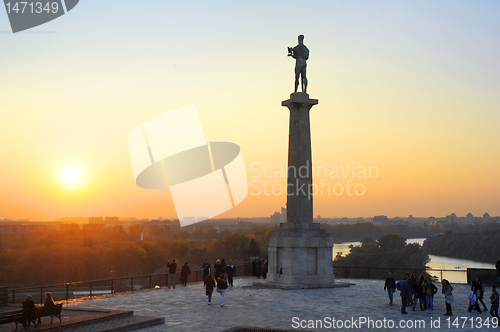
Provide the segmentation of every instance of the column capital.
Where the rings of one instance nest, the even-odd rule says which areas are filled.
[[[309,94],[302,92],[295,92],[297,93],[293,93],[290,95],[290,99],[283,101],[282,102],[282,106],[287,106],[292,104],[299,103],[308,105],[312,106],[318,104],[318,99],[311,99],[309,98]]]

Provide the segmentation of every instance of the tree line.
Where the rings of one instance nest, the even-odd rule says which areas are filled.
[[[491,225],[496,229],[475,230],[482,227],[469,227],[467,231],[455,232],[451,231],[447,231],[443,234],[438,235],[427,238],[424,242],[423,247],[426,253],[437,255],[484,262],[494,264],[500,257],[500,246],[498,243],[500,236],[500,230],[496,224]]]
[[[406,238],[396,233],[391,233],[381,236],[377,241],[370,237],[361,238],[361,246],[350,246],[350,252],[345,256],[337,255],[334,259],[334,266],[368,267],[401,268],[413,269],[415,268],[424,269],[429,260],[428,256],[419,244],[415,243],[406,244]]]
[[[386,234],[396,233],[401,235],[406,238],[425,238],[443,232],[441,226],[437,225],[395,225],[384,224],[382,225],[376,225],[372,223],[357,223],[355,224],[336,224],[338,225],[323,224],[322,227],[334,238],[335,242],[345,242],[358,241],[365,237],[370,237],[377,239]]]
[[[111,278],[166,272],[167,261],[173,259],[182,264],[187,260],[192,269],[199,268],[207,257],[213,266],[217,258],[225,257],[236,262],[243,259],[243,251],[253,237],[263,251],[267,251],[267,238],[274,227],[257,227],[251,230],[239,230],[233,233],[212,231],[195,231],[191,233],[184,231],[171,232],[159,230],[154,230],[145,234],[142,242],[136,225],[131,225],[128,229],[118,226],[95,229],[85,227],[81,230],[51,231],[40,231],[27,234],[0,234],[0,285],[7,285],[11,287],[19,287]]]
[[[223,257],[237,261],[243,259],[243,251],[253,237],[264,255],[267,251],[269,234],[276,228],[258,226],[249,230],[240,229],[232,233],[228,231],[204,230],[170,232],[164,227],[153,227],[143,235],[145,240],[141,241],[141,228],[137,225],[131,225],[126,229],[121,226],[98,228],[84,226],[81,230],[40,231],[27,234],[0,234],[0,284],[14,287],[113,278],[136,275],[167,272],[166,263],[173,258],[182,264],[187,260],[192,269],[199,268],[206,257],[213,264],[217,258]],[[500,224],[496,223],[461,226],[454,224],[416,226],[402,225],[374,225],[370,223],[353,224],[322,225],[337,242],[346,241],[362,241],[361,247],[351,247],[351,253],[346,257],[335,257],[335,264],[354,266],[389,266],[410,267],[425,266],[428,258],[427,253],[432,254],[488,262],[494,262],[500,258],[500,247],[495,243],[500,233]],[[414,244],[403,245],[403,238],[427,237],[423,247]]]

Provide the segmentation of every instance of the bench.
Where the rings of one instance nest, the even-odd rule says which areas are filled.
[[[41,317],[51,316],[51,324],[53,321],[53,317],[59,318],[59,321],[62,322],[61,316],[62,308],[62,303],[54,306],[46,306],[34,308],[34,309],[28,321],[34,323],[35,326],[41,324]],[[25,314],[24,310],[17,310],[15,311],[6,312],[0,314],[0,324],[16,323],[16,330],[19,323],[22,324],[25,318]]]
[[[16,323],[16,330],[18,324],[23,322],[24,316],[24,311],[22,310],[19,310],[15,311],[7,312],[0,314],[0,324]]]
[[[61,323],[62,321],[61,316],[62,308],[62,304],[57,304],[53,306],[47,306],[39,307],[35,308],[34,319],[38,319],[38,324],[41,324],[41,317],[43,317],[50,316],[51,320],[50,323],[54,322],[53,321],[53,317],[57,317]]]

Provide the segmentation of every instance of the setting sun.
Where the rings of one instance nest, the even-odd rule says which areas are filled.
[[[78,169],[72,168],[73,169],[69,169],[65,170],[62,176],[63,179],[66,184],[71,185],[75,185],[80,184],[82,179],[81,174],[81,173]]]

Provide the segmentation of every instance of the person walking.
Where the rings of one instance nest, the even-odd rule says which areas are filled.
[[[216,281],[224,271],[223,265],[221,264],[221,260],[219,259],[217,259],[216,263],[214,264],[215,276]]]
[[[475,281],[472,281],[471,284],[471,290],[468,295],[468,299],[469,303],[468,311],[471,312],[473,308],[474,309],[477,310],[477,313],[481,313],[481,311],[477,302],[477,286]]]
[[[498,311],[499,305],[499,294],[496,289],[497,288],[496,285],[492,285],[491,288],[491,294],[490,299],[491,301],[490,314],[498,319],[499,319]]]
[[[438,290],[436,286],[432,283],[432,277],[428,276],[425,283],[424,292],[426,299],[426,303],[427,307],[426,312],[432,314],[433,312],[433,299]]]
[[[257,278],[260,279],[261,272],[262,266],[261,256],[259,253],[256,259],[255,258],[255,262]]]
[[[389,272],[388,276],[385,282],[384,288],[385,289],[383,290],[388,292],[389,300],[390,300],[389,305],[392,306],[393,304],[393,294],[396,288],[396,284],[395,280],[392,276],[392,274],[393,273]]]
[[[186,261],[181,270],[181,283],[185,286],[187,286],[187,280],[189,275],[191,275],[190,269],[188,265],[188,262]]]
[[[478,302],[479,302],[483,305],[484,309],[484,311],[488,311],[487,307],[484,302],[483,300],[484,296],[485,287],[480,277],[478,275],[476,278],[476,283],[478,292],[477,297]]]
[[[206,281],[205,280],[210,273],[211,271],[211,267],[209,261],[208,263],[208,259],[205,259],[204,263],[202,264],[203,276],[204,285],[206,285]]]
[[[442,281],[442,292],[445,296],[446,312],[444,315],[448,315],[451,316],[452,314],[452,308],[451,306],[453,302],[453,296],[452,294],[453,288],[449,282],[448,280],[444,279]]]
[[[175,288],[175,281],[176,283],[175,276],[177,264],[175,263],[175,259],[172,259],[172,261],[167,263],[167,266],[169,270],[168,281],[168,289],[170,289],[172,285],[173,287],[174,290]]]
[[[424,278],[425,277],[421,274],[419,278],[413,288],[415,290],[416,294],[415,296],[415,300],[413,304],[413,309],[412,309],[414,312],[418,301],[420,304],[420,309],[421,311],[425,310],[424,306],[425,296],[423,290]]]
[[[223,272],[217,280],[217,288],[220,289],[221,297],[221,307],[225,306],[224,305],[224,298],[226,290],[228,286],[226,277],[224,273]]]
[[[497,271],[497,282],[500,287],[500,260],[497,260],[495,267]]]
[[[225,263],[225,258],[221,258],[221,265],[223,266],[223,270],[224,272],[227,266],[226,261]]]
[[[226,271],[228,282],[229,287],[233,287],[233,279],[236,273],[234,264],[233,264],[231,259],[229,259],[228,264],[226,267]]]
[[[407,314],[406,310],[407,304],[408,306],[408,301],[410,294],[416,295],[415,294],[415,292],[412,287],[408,284],[407,279],[409,279],[405,276],[401,281],[396,284],[396,288],[401,291],[400,292],[401,299],[402,301],[401,314]]]
[[[266,256],[263,261],[263,279],[265,280],[267,279],[268,267],[268,256]]]
[[[213,291],[215,287],[215,281],[212,276],[209,273],[205,279],[206,294],[208,297],[208,305],[211,305],[211,300]]]
[[[412,289],[416,291],[416,289],[417,281],[416,272],[414,271],[412,271],[408,280],[407,279],[408,284],[412,287]],[[409,305],[413,305],[413,303],[417,300],[416,297],[416,292],[415,293],[415,294],[409,296]]]

